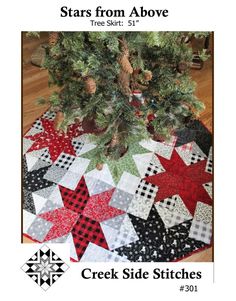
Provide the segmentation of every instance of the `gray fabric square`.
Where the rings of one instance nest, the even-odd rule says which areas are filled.
[[[52,193],[57,186],[56,185],[52,185],[52,186],[44,188],[45,189],[38,190],[34,192],[36,194],[42,197],[47,199],[48,198],[49,198]]]
[[[114,187],[109,184],[103,181],[99,180],[98,179],[92,191],[92,194],[98,194],[111,189]]]
[[[113,218],[103,221],[102,224],[103,224],[110,227],[110,228],[114,229],[119,230],[123,222],[126,215],[127,214],[121,214],[123,215],[119,215]]]
[[[40,242],[42,242],[53,225],[52,223],[43,219],[39,217],[36,217],[36,218],[31,225],[26,233],[34,239]]]
[[[133,195],[126,192],[122,190],[118,189],[116,189],[112,196],[112,197],[109,204],[111,206],[124,211],[128,211],[127,210],[133,198]]]
[[[34,143],[34,141],[32,141],[29,139],[23,138],[23,154],[25,154],[30,148]]]
[[[48,200],[47,201],[43,207],[40,211],[39,213],[41,214],[47,212],[52,211],[56,209],[61,208],[61,205],[53,203],[52,201]]]
[[[46,174],[44,175],[44,179],[46,179],[47,180],[55,183],[59,183],[59,182],[64,176],[67,172],[68,171],[54,165],[52,165],[48,170]]]

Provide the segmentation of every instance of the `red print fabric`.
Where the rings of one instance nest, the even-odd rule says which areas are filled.
[[[187,166],[180,157],[176,151],[173,151],[172,155],[170,160],[164,158],[159,156],[158,157],[161,163],[165,170],[166,171],[146,178],[145,179],[146,181],[155,185],[159,187],[156,197],[156,201],[162,200],[175,194],[179,194],[182,199],[192,215],[194,214],[195,208],[198,201],[211,205],[212,204],[212,200],[202,185],[203,184],[212,181],[212,175],[206,172],[205,171],[206,164],[207,160],[203,160],[194,164]]]
[[[72,229],[78,219],[79,215],[74,212],[65,208],[66,207],[63,207],[58,209],[41,214],[38,216],[52,223],[53,225],[47,234],[44,240],[45,241],[51,240],[57,238],[57,237],[61,237],[69,233]]]
[[[42,124],[44,131],[36,134],[32,136],[27,136],[24,138],[28,138],[35,142],[28,151],[29,152],[47,147],[49,148],[49,152],[52,160],[54,162],[62,152],[72,155],[76,155],[74,149],[72,145],[72,138],[76,137],[82,134],[78,129],[78,125],[71,125],[68,129],[67,133],[60,132],[54,129],[54,121],[47,120],[42,118]]]
[[[115,189],[111,189],[113,190],[106,191],[102,193],[91,196],[89,200],[83,213],[83,215],[84,215],[93,219],[99,222],[112,218],[116,216],[124,213],[124,211],[114,208],[108,205]]]

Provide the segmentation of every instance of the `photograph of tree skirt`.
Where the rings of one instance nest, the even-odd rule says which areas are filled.
[[[23,181],[24,198],[23,203],[23,214],[24,234],[37,242],[58,243],[69,242],[71,246],[71,259],[77,261],[176,261],[196,251],[210,246],[211,242],[212,214],[212,196],[211,192],[212,170],[212,160],[211,135],[205,127],[198,121],[194,121],[185,128],[175,133],[168,142],[158,142],[150,139],[141,141],[132,147],[129,153],[124,155],[118,162],[107,161],[101,170],[96,169],[91,158],[96,146],[89,141],[89,136],[81,126],[75,125],[70,126],[66,134],[58,132],[53,128],[55,113],[48,111],[34,123],[32,127],[25,135],[23,139],[24,156],[23,161],[24,172]],[[115,172],[114,164],[118,167],[118,176]]]
[[[212,35],[206,32],[30,32],[24,35],[26,40],[30,36],[33,45],[45,38],[31,58],[33,64],[42,67],[47,74],[51,93],[41,97],[46,88],[39,81],[42,77],[27,65],[29,76],[23,80],[23,102],[26,103],[26,93],[38,96],[38,106],[47,106],[36,116],[31,102],[23,108],[24,120],[28,115],[33,116],[29,125],[37,118],[31,127],[24,131],[23,146],[23,233],[26,238],[39,243],[69,243],[71,247],[71,260],[76,261],[108,261],[155,262],[177,261],[211,246],[212,242],[212,135],[200,120],[200,114],[206,107],[195,92],[195,84],[191,76],[191,69],[200,70],[212,51],[207,48]],[[29,86],[33,76],[37,84]],[[208,116],[210,122],[212,114],[209,109]],[[29,45],[23,49],[29,52]],[[196,50],[194,44],[200,45]]]

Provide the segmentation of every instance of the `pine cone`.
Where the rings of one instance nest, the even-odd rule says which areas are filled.
[[[55,130],[59,130],[59,129],[61,125],[64,120],[64,113],[60,111],[59,113],[58,111],[54,120],[54,128]]]
[[[85,89],[88,94],[94,94],[96,91],[96,83],[94,79],[90,77],[91,78],[87,78],[85,82]]]
[[[45,60],[46,52],[44,46],[43,48],[43,44],[41,45],[32,53],[31,58],[31,63],[37,66],[42,67],[43,64]]]
[[[49,35],[49,44],[51,47],[56,45],[57,42],[59,37],[59,32],[51,32]]]
[[[128,73],[123,70],[121,70],[119,74],[119,79],[118,79],[121,90],[124,95],[129,96],[132,94],[130,87],[130,77]]]
[[[144,78],[146,81],[150,81],[151,80],[153,76],[151,71],[145,71],[144,74]]]
[[[101,170],[103,169],[103,163],[97,163],[96,168],[96,169],[100,171]]]
[[[133,69],[129,61],[128,56],[124,55],[120,58],[120,64],[122,69],[126,72],[130,74],[134,73],[133,72]]]
[[[119,138],[118,134],[114,134],[110,143],[110,147],[114,147],[119,144]]]
[[[188,69],[188,64],[186,62],[182,61],[180,62],[179,63],[177,67],[178,72],[183,73],[185,70],[186,72],[187,67]]]

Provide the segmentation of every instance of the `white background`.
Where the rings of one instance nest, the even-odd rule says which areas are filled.
[[[171,300],[172,296],[176,300],[201,298],[205,300],[209,298],[221,298],[227,295],[234,296],[235,278],[235,171],[235,161],[234,157],[235,149],[235,88],[236,84],[235,69],[235,34],[232,29],[235,25],[235,11],[233,7],[233,1],[188,1],[184,0],[166,1],[103,1],[63,1],[59,0],[39,1],[8,1],[1,4],[1,103],[1,113],[0,117],[1,125],[1,207],[0,211],[1,233],[1,253],[0,262],[1,288],[0,292],[2,300],[20,299],[25,300],[64,300],[69,299],[86,300],[114,300],[132,298],[132,300],[160,299]],[[133,280],[103,280],[97,281],[82,280],[80,276],[82,265],[69,263],[70,269],[46,292],[36,285],[20,268],[29,257],[38,249],[39,245],[20,245],[20,221],[21,175],[20,170],[21,88],[21,31],[48,30],[100,30],[89,26],[89,18],[60,18],[60,7],[64,5],[80,9],[94,9],[98,4],[108,9],[125,9],[129,12],[135,3],[135,7],[143,6],[148,9],[169,9],[169,18],[140,18],[139,25],[134,29],[139,31],[182,30],[215,31],[215,165],[215,283],[212,282],[212,264],[186,263],[179,263],[166,265],[156,264],[133,265],[137,267],[150,270],[156,267],[168,267],[177,269],[184,266],[188,269],[202,270],[204,275],[203,280],[198,282],[199,293],[184,293],[178,291],[180,284],[187,284],[187,281]],[[65,260],[68,249],[66,245],[52,248]],[[89,265],[96,269],[110,269],[110,265]],[[117,27],[112,30],[122,30]],[[120,265],[115,266],[122,269]],[[131,28],[122,28],[126,30]]]

